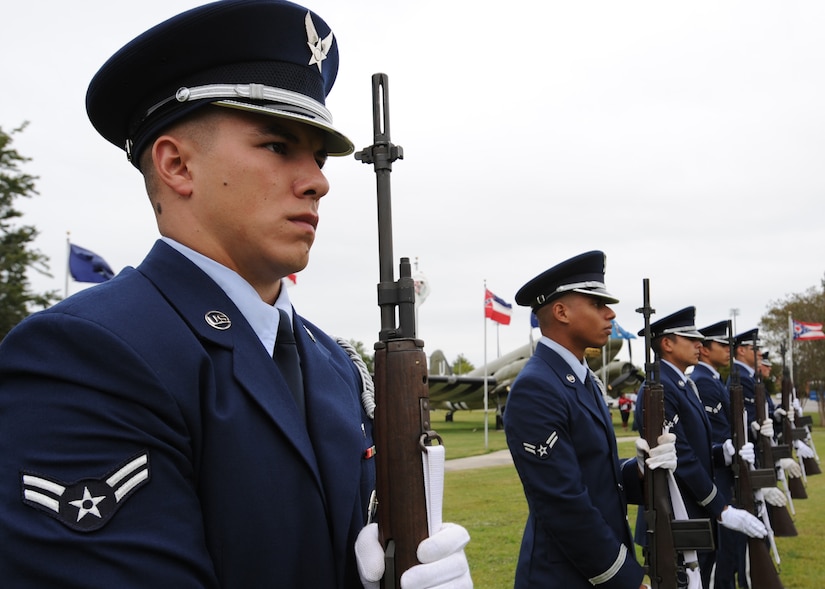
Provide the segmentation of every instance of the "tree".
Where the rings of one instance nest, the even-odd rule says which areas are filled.
[[[14,220],[22,216],[21,212],[13,207],[16,197],[31,197],[38,194],[35,188],[35,177],[21,171],[19,166],[30,160],[11,147],[12,136],[25,128],[25,123],[7,134],[0,126],[0,340],[4,337],[13,327],[38,307],[43,309],[59,299],[55,290],[40,294],[32,292],[26,275],[30,269],[49,277],[48,257],[29,246],[39,233],[32,225],[15,225]]]
[[[788,361],[788,355],[781,357],[781,351],[787,348],[789,337],[788,313],[790,313],[795,320],[814,323],[825,323],[825,279],[824,277],[819,288],[811,287],[804,292],[787,295],[785,299],[771,302],[768,311],[762,318],[760,324],[760,338],[763,348],[771,350],[771,358],[775,366],[777,362]],[[793,375],[798,394],[803,397],[807,392],[806,383],[825,380],[825,340],[817,341],[793,341]]]
[[[462,354],[459,354],[456,358],[452,365],[452,370],[453,374],[458,375],[469,373],[471,371],[475,368],[473,364]]]

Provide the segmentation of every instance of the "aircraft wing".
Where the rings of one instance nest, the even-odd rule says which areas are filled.
[[[457,410],[484,409],[484,377],[480,377],[461,375],[430,375],[428,379],[429,383],[429,394],[431,407],[451,411]],[[496,389],[497,383],[495,377],[487,376],[488,395]],[[495,403],[488,400],[488,408],[495,408]]]

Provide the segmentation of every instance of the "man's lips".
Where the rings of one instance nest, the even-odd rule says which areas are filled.
[[[289,218],[290,222],[300,225],[306,226],[314,232],[317,228],[319,217],[313,214],[305,214],[293,216]]]

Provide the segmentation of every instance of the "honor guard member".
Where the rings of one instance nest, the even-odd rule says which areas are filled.
[[[643,570],[636,560],[627,519],[625,489],[638,503],[641,499],[640,466],[632,459],[620,464],[612,423],[605,403],[603,386],[584,361],[585,348],[603,346],[608,342],[615,314],[608,305],[619,301],[605,289],[605,255],[599,251],[591,251],[562,262],[530,280],[516,294],[516,303],[534,309],[542,335],[533,354],[511,387],[504,419],[507,442],[524,489],[529,511],[516,571],[515,588],[633,588],[642,586]],[[669,435],[647,458],[650,468],[675,466],[674,446]],[[637,446],[643,458],[646,447],[644,443]]]
[[[304,268],[315,236],[319,201],[330,189],[322,169],[327,156],[350,154],[353,143],[334,127],[325,100],[337,75],[337,38],[318,14],[283,0],[227,0],[202,6],[167,20],[128,43],[102,66],[89,85],[86,111],[102,137],[123,149],[143,175],[161,237],[141,264],[25,320],[5,338],[0,349],[0,574],[3,587],[361,588],[353,544],[365,524],[374,478],[372,423],[360,399],[365,386],[354,362],[338,342],[296,312],[281,279]],[[437,531],[432,564],[410,568],[416,587],[450,582],[456,560],[467,572],[463,549]]]
[[[680,310],[651,324],[651,347],[660,361],[660,377],[663,388],[666,424],[675,435],[678,460],[675,478],[689,518],[702,518],[709,517],[727,527],[756,537],[765,537],[766,530],[762,522],[748,512],[729,505],[729,498],[719,491],[714,481],[714,465],[731,465],[733,457],[732,444],[713,444],[711,428],[704,406],[694,383],[685,374],[688,368],[698,364],[703,336],[694,326],[695,308],[691,306]],[[697,551],[703,586],[708,588],[714,561],[714,551]],[[647,527],[644,518],[644,509],[640,507],[636,527],[636,542],[644,546]],[[644,383],[638,395],[636,419],[640,426],[640,435],[645,436],[642,414],[644,403]],[[746,444],[740,450],[741,455],[752,462],[754,453],[752,444]]]
[[[731,434],[730,409],[730,393],[721,379],[719,369],[730,364],[730,343],[728,331],[729,322],[724,320],[698,330],[704,336],[699,349],[699,360],[690,375],[690,379],[695,383],[711,427],[711,439],[713,444],[723,444],[730,440]],[[745,535],[722,526],[718,530],[718,536],[713,585],[714,589],[735,589],[735,577],[737,558],[740,546],[744,547]],[[732,500],[734,480],[730,466],[714,465],[714,480],[718,491],[728,503]]]
[[[773,422],[770,416],[762,424],[757,423],[755,400],[755,372],[761,361],[761,354],[757,347],[756,354],[754,348],[758,343],[758,327],[736,335],[734,339],[734,364],[733,369],[737,371],[743,392],[744,404],[747,415],[747,422],[750,426],[748,432],[752,440],[756,442],[756,435],[760,434],[773,439],[774,433]],[[730,377],[727,385],[730,386]]]

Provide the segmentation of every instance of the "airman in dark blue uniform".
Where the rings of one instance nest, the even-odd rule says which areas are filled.
[[[333,126],[325,101],[338,72],[338,42],[327,24],[314,12],[282,0],[226,0],[198,7],[157,25],[122,48],[103,65],[87,89],[87,112],[102,137],[124,150],[143,175],[161,238],[141,264],[25,320],[5,338],[0,349],[0,575],[2,587],[205,588],[281,587],[321,589],[363,587],[355,545],[366,525],[375,478],[371,405],[361,401],[370,374],[356,366],[358,358],[294,310],[281,279],[305,267],[318,223],[319,202],[330,187],[321,169],[328,156],[352,153],[352,143]],[[438,570],[458,572],[460,588],[472,585],[463,552],[464,538],[432,556]],[[288,363],[280,350],[287,341],[297,353]],[[437,586],[455,577],[434,575],[430,581]],[[425,563],[407,571],[431,571]]]
[[[695,307],[686,307],[651,324],[652,348],[660,360],[660,377],[664,390],[665,420],[676,437],[678,465],[674,475],[689,518],[709,518],[728,527],[763,537],[766,532],[763,524],[750,513],[730,506],[728,500],[718,489],[714,481],[714,465],[730,464],[730,455],[726,459],[722,443],[714,446],[709,419],[694,384],[684,373],[699,362],[699,348],[704,337],[694,326]],[[700,551],[698,561],[703,585],[708,586],[715,555],[713,551]],[[644,545],[646,525],[643,518],[644,509],[640,509],[636,530],[636,541]],[[636,419],[643,429],[642,409],[644,405],[644,384],[638,394]]]
[[[642,584],[643,570],[635,558],[626,512],[626,492],[641,500],[640,475],[636,461],[619,462],[614,432],[600,384],[584,362],[585,348],[604,346],[611,333],[611,320],[616,315],[607,305],[618,302],[604,287],[605,255],[593,250],[556,265],[528,282],[516,293],[516,303],[534,309],[542,334],[537,349],[515,381],[509,394],[504,420],[508,444],[523,485],[529,510],[516,572],[515,589],[637,588]]]

